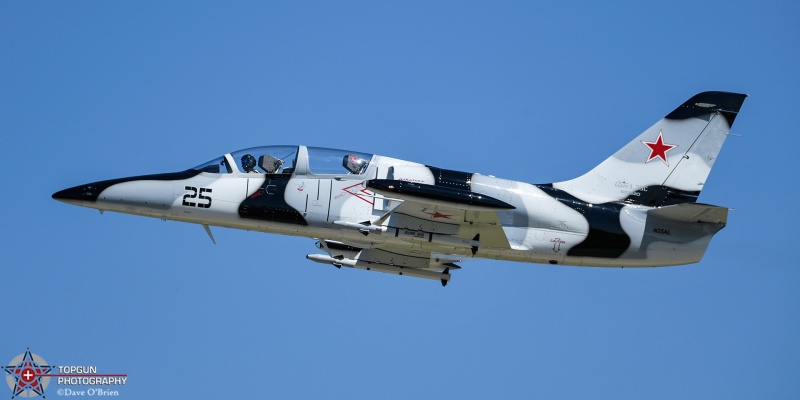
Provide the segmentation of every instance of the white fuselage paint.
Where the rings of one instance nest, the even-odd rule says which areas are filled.
[[[446,285],[456,261],[473,257],[540,263],[611,267],[676,266],[700,261],[713,235],[727,224],[728,208],[696,203],[746,95],[726,92],[703,92],[693,96],[585,174],[570,180],[539,185],[432,167],[391,157],[310,146],[258,146],[229,153],[183,172],[100,181],[62,190],[52,196],[58,200],[87,207],[185,222],[316,238],[329,255],[309,255],[311,261],[441,280]]]
[[[364,248],[416,250],[473,257],[469,248],[395,237],[387,234],[372,234],[366,237],[360,232],[334,225],[333,221],[372,222],[398,204],[364,189],[364,179],[389,178],[433,185],[431,172],[423,165],[387,157],[375,156],[366,173],[359,178],[352,175],[322,176],[294,173],[284,192],[285,202],[301,214],[309,225],[300,225],[240,217],[238,210],[243,199],[254,194],[264,181],[264,175],[239,173],[217,174],[204,172],[186,180],[163,181],[140,180],[116,184],[103,191],[94,203],[73,203],[98,209],[192,223],[340,241]],[[531,184],[474,174],[471,183],[473,192],[490,196],[513,205],[517,209],[497,212],[506,245],[494,246],[483,244],[476,257],[526,262],[594,266],[657,266],[698,262],[714,232],[699,235],[690,231],[688,237],[661,227],[661,235],[646,231],[648,206],[624,206],[620,215],[620,224],[632,241],[628,249],[618,258],[584,257],[568,256],[569,250],[585,240],[589,232],[589,223],[583,215]],[[463,228],[456,236],[469,240],[473,233]],[[193,190],[205,189],[202,196],[191,198]]]

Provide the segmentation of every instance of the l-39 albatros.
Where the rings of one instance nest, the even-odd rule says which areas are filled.
[[[473,173],[445,169],[379,155],[301,145],[256,147],[233,152],[181,172],[130,177],[84,184],[57,192],[52,197],[62,202],[96,209],[201,224],[213,241],[209,225],[315,238],[323,254],[306,255],[310,261],[394,274],[438,280],[446,286],[458,262],[472,257],[537,263],[607,267],[648,267],[698,263],[714,235],[726,225],[728,209],[696,202],[746,95],[723,92],[703,92],[691,98],[586,174],[565,182],[533,184]]]

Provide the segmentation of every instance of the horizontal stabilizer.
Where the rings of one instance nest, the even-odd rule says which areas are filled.
[[[648,212],[648,216],[656,217],[661,219],[682,222],[686,222],[709,223],[725,225],[727,222],[728,208],[710,205],[695,203],[684,203],[682,204],[672,205],[653,209]]]

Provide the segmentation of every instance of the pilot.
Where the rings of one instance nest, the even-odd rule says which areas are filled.
[[[250,154],[245,154],[241,159],[241,164],[243,168],[246,173],[258,173],[260,172],[255,169],[256,163],[256,159]]]

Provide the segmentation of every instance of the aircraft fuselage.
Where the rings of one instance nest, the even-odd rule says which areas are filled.
[[[265,146],[236,151],[182,172],[117,179],[78,186],[55,193],[54,199],[86,207],[203,225],[211,237],[209,225],[315,238],[326,253],[306,256],[311,261],[390,273],[449,281],[451,269],[461,268],[454,263],[472,257],[539,263],[611,267],[638,267],[675,265],[699,262],[713,235],[726,225],[728,209],[696,202],[746,95],[723,92],[703,92],[691,98],[590,171],[570,181],[534,185],[475,173],[449,170],[385,156],[308,146]]]
[[[692,263],[699,261],[710,237],[721,227],[704,225],[680,228],[667,223],[648,224],[646,215],[650,207],[620,203],[590,204],[546,185],[536,185],[473,173],[444,170],[397,159],[374,155],[366,171],[356,174],[314,175],[300,163],[291,173],[245,173],[235,169],[229,173],[204,172],[192,169],[183,172],[126,178],[83,185],[57,193],[54,197],[65,202],[97,209],[191,223],[331,240],[363,248],[384,248],[415,250],[472,257],[471,237],[482,235],[477,257],[525,262],[593,266],[650,266]],[[512,207],[477,206],[451,210],[447,198],[431,205],[423,214],[407,215],[368,236],[362,233],[363,222],[377,220],[402,201],[403,194],[376,193],[367,186],[372,179],[404,182],[452,188],[496,199]],[[306,146],[298,146],[299,159],[308,152]],[[436,240],[455,237],[464,244]],[[486,218],[485,211],[494,211],[497,218]],[[446,176],[437,182],[434,172]]]

